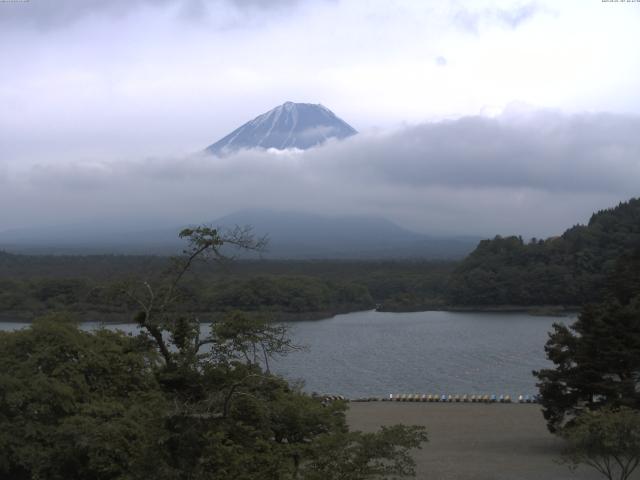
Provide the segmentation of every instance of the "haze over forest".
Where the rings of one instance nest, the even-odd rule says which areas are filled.
[[[56,225],[106,224],[125,229],[163,227],[210,221],[237,211],[255,207],[329,215],[365,215],[385,218],[405,228],[430,235],[473,235],[518,234],[537,237],[559,234],[569,225],[587,221],[592,212],[637,195],[640,177],[640,94],[637,88],[640,59],[631,46],[638,44],[640,11],[637,4],[609,4],[598,1],[536,2],[394,2],[345,2],[330,0],[231,1],[34,1],[0,5],[0,71],[0,203],[0,230]],[[360,133],[307,150],[243,150],[220,159],[201,154],[202,149],[251,119],[288,100],[325,105]]]

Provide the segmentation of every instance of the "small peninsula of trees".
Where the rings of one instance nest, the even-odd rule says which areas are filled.
[[[409,476],[414,474],[414,463],[408,452],[428,440],[423,427],[391,426],[374,433],[349,432],[345,419],[346,402],[325,404],[268,372],[268,358],[293,350],[284,328],[241,313],[231,313],[213,325],[209,334],[202,333],[198,316],[172,307],[185,295],[179,286],[198,260],[208,255],[219,257],[219,247],[228,243],[250,249],[260,247],[246,231],[227,236],[205,227],[181,232],[190,244],[183,257],[176,260],[166,274],[155,278],[121,284],[120,294],[139,306],[135,318],[141,331],[136,337],[110,330],[84,331],[67,315],[52,314],[33,323],[30,328],[0,334],[0,477],[18,480],[46,479],[55,480],[220,479],[360,479]]]

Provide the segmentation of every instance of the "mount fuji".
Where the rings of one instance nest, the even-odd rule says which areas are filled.
[[[342,139],[357,134],[356,130],[324,106],[317,104],[287,102],[246,123],[215,143],[206,148],[205,151],[216,156],[222,156],[241,149],[261,148],[266,149],[273,148],[281,150],[290,148],[307,149],[320,144],[330,138]]]

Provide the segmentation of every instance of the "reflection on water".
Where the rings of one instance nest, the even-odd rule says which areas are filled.
[[[553,322],[570,322],[569,318],[542,317],[511,313],[471,313],[433,312],[396,313],[367,311],[341,315],[326,320],[289,323],[290,333],[296,344],[307,346],[306,350],[275,360],[271,369],[291,380],[304,379],[306,390],[344,395],[351,398],[363,396],[385,396],[390,393],[435,393],[458,394],[490,393],[515,395],[536,393],[535,380],[530,371],[548,366],[543,349]],[[26,325],[19,322],[0,323],[0,329],[11,330]],[[135,325],[121,324],[112,327],[129,332],[137,331]],[[96,328],[99,323],[85,323],[84,328]]]

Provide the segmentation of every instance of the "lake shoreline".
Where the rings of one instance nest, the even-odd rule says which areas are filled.
[[[350,309],[335,309],[318,311],[300,312],[245,311],[249,314],[262,314],[268,317],[273,317],[273,321],[286,323],[290,322],[323,320],[332,318],[338,315],[345,314],[372,311],[376,310],[372,308],[360,308]],[[71,316],[77,318],[79,322],[97,322],[107,324],[120,324],[127,323],[134,324],[135,312],[121,313],[110,313],[90,311],[82,312],[67,312],[61,311],[55,313],[67,313]],[[25,311],[11,311],[7,312],[0,312],[0,323],[31,323],[36,319],[47,314],[38,312],[36,313]],[[203,312],[194,312],[193,315],[199,318],[201,323],[210,323],[222,317],[233,310],[227,311]],[[176,312],[177,316],[184,312]]]
[[[382,304],[376,311],[384,312],[403,313],[435,311],[454,312],[477,313],[527,313],[532,315],[553,316],[564,316],[576,314],[582,308],[579,306],[553,305],[457,305],[425,305],[401,307],[386,307]]]
[[[532,306],[506,305],[476,305],[472,306],[456,305],[431,305],[409,306],[402,308],[385,308],[383,304],[375,308],[334,309],[317,311],[299,312],[248,311],[247,313],[260,313],[274,316],[274,321],[286,323],[302,321],[314,321],[330,319],[338,315],[353,313],[373,311],[384,313],[456,312],[463,313],[523,313],[535,316],[565,317],[577,314],[580,310],[579,306],[542,305]],[[99,322],[108,324],[136,323],[132,320],[136,312],[122,313],[88,312],[68,312],[73,316],[77,317],[80,322]],[[10,311],[8,312],[0,312],[0,323],[24,322],[28,323],[45,314],[25,311]],[[202,323],[209,323],[226,314],[225,310],[215,312],[202,312],[196,313]]]

